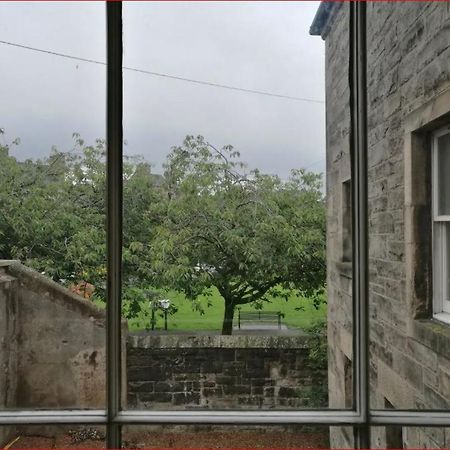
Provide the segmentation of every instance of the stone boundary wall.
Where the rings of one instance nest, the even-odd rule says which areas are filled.
[[[16,406],[17,386],[17,347],[18,343],[17,320],[17,280],[13,277],[5,273],[0,265],[0,409],[14,408]],[[8,438],[12,431],[12,427],[0,427],[0,446]]]
[[[282,409],[327,406],[322,394],[327,390],[326,371],[314,370],[309,357],[310,348],[308,337],[258,336],[234,336],[128,335],[127,324],[123,321],[122,336],[123,374],[122,404],[131,408],[178,409],[195,408],[242,409],[277,408]],[[105,404],[105,345],[106,341],[105,314],[91,303],[17,261],[0,261],[0,387],[0,409],[32,408],[103,408]],[[0,447],[15,433],[14,427],[0,427]],[[56,431],[52,427],[40,427],[40,433]],[[20,427],[22,434],[36,430]],[[319,396],[324,402],[317,404]]]
[[[37,272],[23,265],[18,261],[0,260],[0,409],[32,408],[104,408],[106,391],[105,362],[106,331],[105,326],[106,315],[89,301],[82,298]],[[10,427],[0,427],[0,447],[15,430]],[[125,337],[127,330],[124,322],[122,332]],[[126,349],[124,344],[122,353],[125,359]],[[123,380],[126,380],[126,371],[124,367]]]
[[[7,267],[7,273],[17,280],[17,293],[18,305],[17,324],[18,340],[17,387],[16,406],[24,408],[58,408],[77,407],[88,408],[103,407],[105,399],[105,313],[89,302],[37,272],[18,263],[13,263]]]
[[[127,345],[128,408],[157,409],[188,409],[203,408],[232,409],[247,408],[251,409],[272,408],[288,409],[293,408],[327,406],[327,404],[316,405],[319,392],[326,392],[326,371],[317,371],[312,368],[309,358],[309,343],[307,337],[254,336],[237,336],[129,335]]]

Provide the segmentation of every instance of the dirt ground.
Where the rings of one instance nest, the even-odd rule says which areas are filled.
[[[329,448],[328,439],[328,433],[323,430],[323,432],[272,432],[266,431],[262,432],[252,431],[233,432],[229,431],[225,432],[212,431],[202,432],[175,432],[171,433],[163,432],[134,432],[130,435],[124,434],[123,448],[131,448],[135,449],[152,448],[168,449],[179,448],[192,448],[205,449],[226,448],[231,449],[276,448],[280,449],[287,448],[291,449],[324,448]],[[104,436],[100,436],[94,439],[90,438],[75,437],[69,434],[60,434],[53,437],[31,436],[22,436],[10,449],[28,448],[105,448]]]

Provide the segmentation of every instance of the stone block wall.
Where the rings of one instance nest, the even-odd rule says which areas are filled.
[[[315,404],[321,390],[326,392],[326,372],[313,370],[309,358],[309,346],[307,338],[301,337],[229,336],[171,336],[131,335],[128,339],[127,357],[128,403],[129,408],[159,409],[185,409],[200,408],[235,409],[244,408],[255,409],[317,407],[326,407],[326,398],[321,405]]]
[[[0,261],[0,409],[30,408],[105,408],[105,345],[106,341],[105,326],[105,314],[88,301],[83,299],[44,276],[24,266],[16,261]],[[13,427],[0,427],[0,447],[14,431]],[[26,429],[21,426],[21,433]]]
[[[129,335],[124,322],[122,333],[123,374],[122,405],[127,407],[127,393],[130,408],[174,409],[197,408],[239,409],[327,407],[326,371],[317,369],[315,362],[310,359],[310,340],[306,337],[260,336],[227,336]],[[81,408],[104,408],[105,402],[105,314],[89,302],[16,261],[0,261],[0,409]],[[1,427],[0,446],[16,431],[13,427]],[[47,435],[55,432],[54,427],[40,427],[39,432]],[[20,427],[20,433],[36,433],[34,428]]]
[[[369,224],[370,294],[371,408],[425,409],[447,409],[450,404],[450,326],[433,319],[431,303],[430,219],[429,170],[430,153],[429,132],[450,122],[450,7],[448,3],[432,2],[369,2],[367,6],[368,42]],[[346,371],[351,354],[350,325],[346,316],[351,306],[351,265],[343,263],[341,257],[342,237],[342,185],[349,177],[348,102],[348,42],[349,9],[347,4],[336,3],[322,34],[326,42],[328,246],[329,352],[329,384],[330,406],[342,407],[345,402]],[[450,433],[446,430],[404,428],[401,432],[404,445],[417,448],[430,447],[449,447]],[[351,433],[344,429],[332,431],[332,444],[337,447],[351,446]],[[373,428],[372,439],[374,446],[386,447],[386,428]]]
[[[17,394],[16,401],[17,407],[28,408],[96,408],[104,406],[105,395],[105,314],[91,303],[74,294],[40,274],[20,264],[12,264],[8,269],[8,274],[17,280],[18,317],[18,333]]]
[[[348,50],[348,3],[342,3],[333,8],[333,22],[332,35],[326,41],[326,105],[327,135],[326,139],[327,149],[326,156],[327,166],[327,271],[328,309],[328,342],[334,344],[329,346],[328,359],[329,407],[334,408],[345,408],[350,400],[346,387],[344,374],[347,360],[352,361],[352,282],[351,277],[352,263],[344,260],[343,242],[344,238],[344,200],[343,185],[351,178],[350,167],[349,142],[350,118],[348,74],[349,55]]]
[[[6,409],[15,407],[16,403],[17,389],[17,367],[18,357],[17,353],[18,337],[18,318],[17,309],[18,305],[17,292],[17,280],[5,272],[4,268],[0,264],[0,409]],[[12,431],[11,427],[0,427],[0,445],[7,440]]]

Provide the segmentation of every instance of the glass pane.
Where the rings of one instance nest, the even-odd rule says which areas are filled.
[[[106,437],[106,428],[102,426],[57,426],[41,425],[37,426],[25,425],[10,427],[0,426],[0,444],[1,448],[18,449],[35,449],[40,448],[44,449],[57,448],[106,448],[105,435]]]
[[[417,448],[427,449],[431,448],[440,449],[448,448],[450,443],[450,429],[442,427],[405,427],[397,426],[377,427],[372,427],[371,434],[372,448],[395,449],[419,449]]]
[[[375,409],[447,409],[450,400],[449,377],[450,361],[449,357],[450,327],[433,319],[433,275],[441,268],[433,263],[437,250],[433,248],[432,209],[432,158],[430,130],[441,128],[427,112],[439,101],[439,94],[446,84],[429,66],[429,54],[440,54],[441,40],[450,38],[450,12],[444,4],[427,4],[418,2],[405,4],[400,11],[391,4],[368,3],[368,103],[369,165],[368,181],[369,205],[369,242],[370,366],[371,407]],[[439,206],[443,214],[449,198],[445,193],[449,188],[448,182],[449,164],[448,154],[449,137],[440,137],[439,175]],[[399,439],[399,428],[393,427],[388,430],[392,438],[389,445],[397,446]],[[430,25],[438,16],[440,26]],[[405,42],[401,47],[396,42]]]
[[[287,448],[295,448],[299,449],[310,448],[330,448],[329,436],[331,429],[335,429],[339,427],[314,427],[293,425],[277,426],[258,426],[252,425],[230,426],[216,425],[210,426],[202,425],[152,426],[127,426],[123,428],[123,444],[125,448],[225,448],[232,449],[239,448],[276,448],[280,449]],[[344,444],[338,448],[352,448]]]
[[[265,334],[257,335],[238,333],[232,336],[192,333],[181,334],[149,335],[131,335],[128,341],[127,355],[128,407],[142,409],[186,409],[201,408],[222,409],[227,408],[262,409],[285,409],[326,406],[327,394],[326,369],[323,365],[325,339],[318,335],[310,345],[304,339]]]
[[[342,426],[340,427],[337,426],[333,427],[329,427],[330,448],[339,449],[351,448],[355,448],[354,428],[350,426]]]
[[[448,448],[450,444],[450,428],[438,427],[403,427],[403,432],[404,444],[403,448],[407,449],[428,448]]]
[[[3,67],[0,91],[0,408],[103,408],[105,396],[105,313],[94,305],[105,298],[105,87],[105,66],[71,59],[51,52],[105,61],[105,8],[103,4],[31,3],[1,3],[2,37],[9,44],[0,43],[0,58]]]
[[[438,180],[437,186],[438,192],[437,198],[438,202],[438,215],[450,215],[450,176],[449,178],[450,170],[450,134],[447,134],[438,138],[438,154],[437,158]]]
[[[353,404],[353,351],[352,344],[353,322],[352,279],[352,189],[350,155],[350,112],[348,76],[349,65],[349,36],[348,32],[349,16],[349,5],[345,3],[333,4],[336,14],[330,24],[329,32],[325,31],[327,26],[323,25],[322,32],[327,32],[325,57],[327,69],[325,73],[326,95],[326,130],[327,134],[326,151],[327,165],[326,169],[327,225],[327,297],[328,307],[327,311],[328,341],[328,376],[329,408],[351,408]],[[345,427],[334,429],[330,434],[332,438],[332,446],[341,447],[349,440]]]
[[[142,409],[291,409],[328,407],[328,391],[332,408],[352,407],[351,231],[348,82],[348,5],[336,6],[336,29],[330,44],[308,33],[319,4],[306,2],[238,3],[124,3],[124,66],[146,72],[124,70],[124,134],[127,141],[124,168],[123,316],[128,320],[127,355],[127,407]],[[343,97],[330,116],[329,167],[325,167],[324,79],[326,75],[329,101]],[[324,49],[327,55],[338,54],[332,63],[339,75],[329,79],[324,70]],[[340,345],[328,353],[327,335]],[[297,99],[272,96],[282,90]],[[326,170],[327,193],[322,173]]]

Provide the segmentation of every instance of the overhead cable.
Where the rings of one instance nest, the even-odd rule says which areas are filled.
[[[309,98],[299,97],[271,92],[245,88],[231,85],[212,82],[204,80],[200,80],[147,70],[134,67],[123,66],[123,70],[134,72],[157,77],[187,82],[202,85],[236,91],[290,100],[304,102],[320,104],[324,104],[325,102],[321,100]],[[60,57],[77,61],[105,66],[106,66],[106,62],[88,58],[80,57],[68,54],[40,48],[33,47],[8,41],[0,40],[0,44],[28,50]]]

